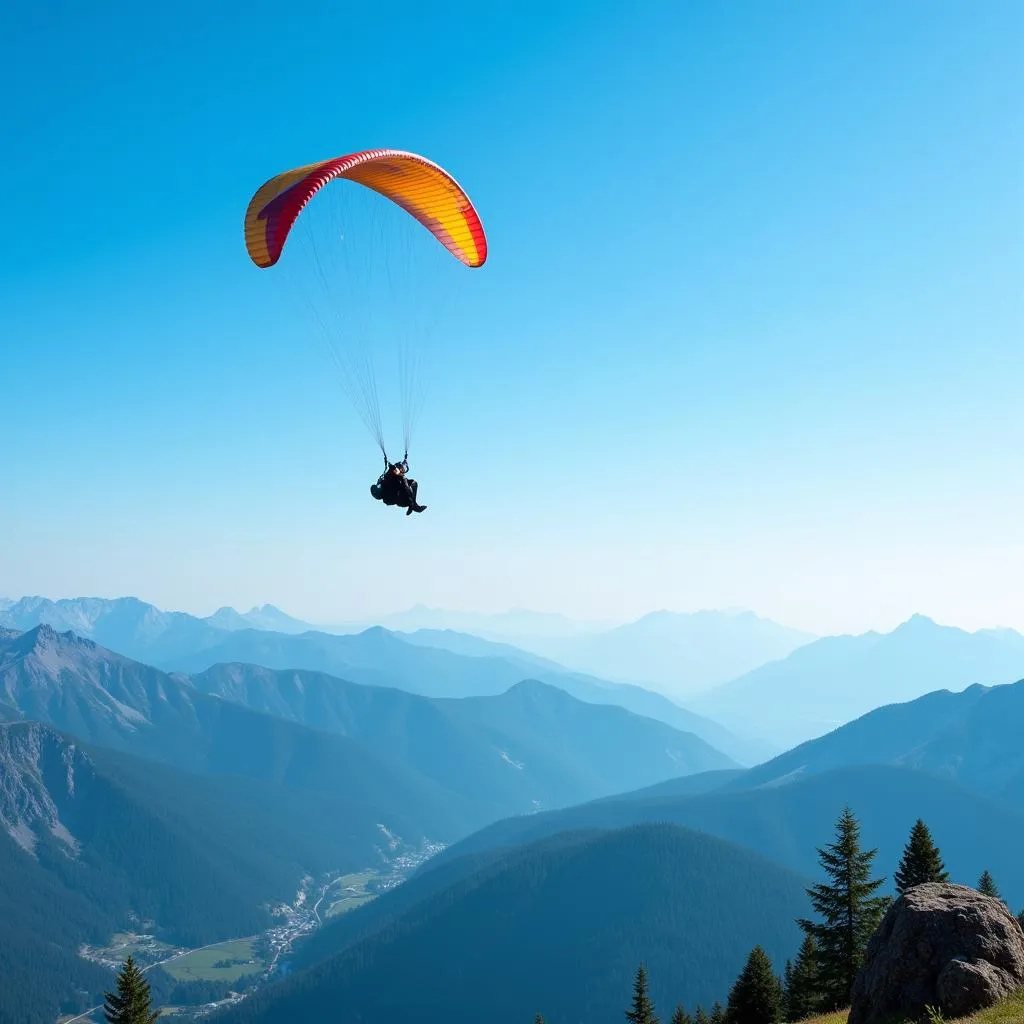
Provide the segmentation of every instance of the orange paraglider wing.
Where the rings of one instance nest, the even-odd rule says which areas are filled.
[[[244,225],[246,246],[253,263],[262,268],[273,266],[278,261],[291,228],[306,205],[317,192],[335,178],[349,179],[375,191],[397,204],[422,224],[460,261],[470,268],[482,267],[487,257],[487,244],[480,218],[466,193],[446,171],[423,157],[392,148],[359,152],[286,171],[270,179],[255,193],[247,208]]]

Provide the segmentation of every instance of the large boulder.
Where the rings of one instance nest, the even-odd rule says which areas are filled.
[[[910,889],[891,905],[867,947],[865,960],[853,987],[848,1024],[878,1024],[891,1018],[926,1021],[926,1005],[938,1008],[947,1019],[967,1016],[1024,987],[1024,936],[1018,923],[1003,903],[966,886],[929,882]]]

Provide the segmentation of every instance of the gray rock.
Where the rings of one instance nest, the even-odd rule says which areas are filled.
[[[945,1016],[956,1018],[967,1016],[982,1008],[992,1005],[1012,992],[1015,986],[1008,986],[1005,972],[986,961],[951,960],[941,971],[936,982],[937,1002]]]
[[[892,1017],[924,1021],[927,1005],[939,1009],[947,1019],[965,1016],[987,1007],[1024,986],[1024,935],[1006,905],[967,886],[930,883],[912,888],[892,904],[868,946],[865,961],[855,981],[848,1024],[878,1024]]]

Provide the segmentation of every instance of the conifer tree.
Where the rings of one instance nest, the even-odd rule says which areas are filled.
[[[894,877],[896,892],[901,895],[913,886],[930,882],[947,882],[949,877],[929,830],[922,819],[917,819]]]
[[[744,968],[729,994],[726,1018],[727,1024],[777,1024],[782,1015],[782,987],[774,971],[770,960],[763,948],[758,945],[751,952]]]
[[[1024,908],[1022,908],[1017,918],[1021,928],[1024,933]]]
[[[535,1019],[534,1024],[545,1024],[543,1016],[539,1013],[535,1015]]]
[[[682,1004],[677,1004],[671,1019],[671,1024],[693,1024],[692,1020],[689,1015],[685,1010]]]
[[[1001,895],[989,871],[985,869],[979,879],[977,887],[980,892],[986,895],[997,899],[1002,900]]]
[[[655,1014],[653,1004],[648,995],[646,971],[642,963],[637,971],[634,983],[632,1008],[626,1011],[626,1019],[633,1024],[659,1024],[658,1018]]]
[[[107,992],[105,996],[104,1014],[108,1024],[154,1024],[160,1012],[151,1010],[151,1001],[150,986],[137,966],[132,956],[129,955],[117,977],[117,994]]]
[[[884,882],[884,878],[871,880],[871,864],[878,850],[863,851],[860,844],[860,825],[850,809],[846,806],[836,825],[836,842],[818,850],[820,863],[833,882],[818,884],[807,890],[814,908],[823,921],[817,922],[801,919],[797,922],[816,942],[819,983],[824,1011],[849,1005],[854,980],[863,960],[868,940],[876,929],[889,903],[888,898],[872,895]]]
[[[803,1020],[817,1012],[820,1002],[817,956],[817,949],[814,938],[810,935],[806,935],[797,956],[795,963],[788,965],[785,988],[785,1010],[786,1020],[794,1023]]]
[[[698,1006],[696,1009],[693,1020],[694,1024],[710,1024],[708,1017],[702,1006]]]
[[[726,1024],[726,1014],[720,1002],[716,1001],[713,1006],[710,1018],[710,1024]]]

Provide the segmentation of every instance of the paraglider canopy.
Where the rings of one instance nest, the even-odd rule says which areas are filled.
[[[357,152],[285,171],[266,181],[251,198],[244,219],[244,238],[248,255],[257,268],[272,268],[284,257],[292,297],[304,299],[311,331],[321,333],[341,374],[342,383],[355,408],[387,458],[375,365],[374,338],[397,350],[406,454],[425,388],[417,376],[424,361],[425,342],[437,325],[438,309],[447,291],[450,261],[419,232],[416,221],[463,266],[476,269],[485,263],[489,250],[481,221],[467,194],[447,171],[420,155],[395,149],[376,149]],[[335,181],[360,185],[364,189],[324,188]],[[313,203],[317,211],[303,213],[322,189],[327,194]],[[432,263],[439,267],[431,278]],[[298,233],[302,240],[288,242]]]
[[[487,257],[486,240],[479,216],[465,192],[447,172],[424,157],[392,149],[360,152],[283,172],[266,182],[250,200],[245,220],[245,236],[247,249],[253,262],[264,268],[273,266],[279,258],[292,225],[311,198],[328,183],[337,178],[345,178],[374,190],[399,205],[422,224],[460,261],[472,268],[482,267]]]

